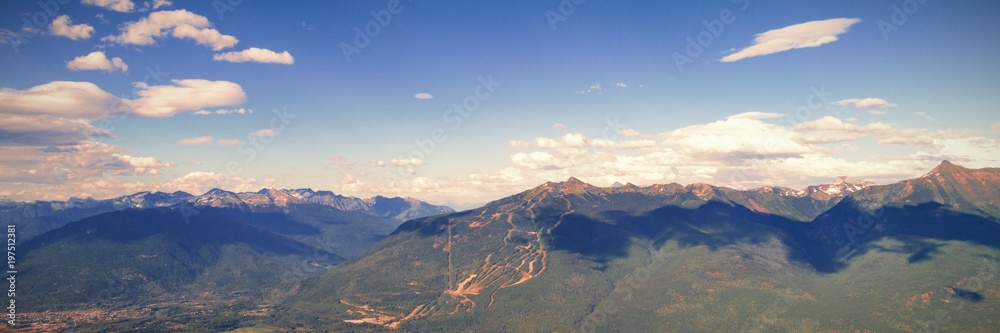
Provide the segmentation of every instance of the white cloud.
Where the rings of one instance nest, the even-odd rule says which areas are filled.
[[[237,52],[230,52],[214,55],[212,60],[219,61],[225,61],[237,63],[249,62],[264,63],[272,63],[290,65],[294,64],[294,59],[288,51],[283,51],[281,54],[267,49],[252,47],[245,50]]]
[[[847,106],[852,105],[857,108],[871,108],[894,107],[898,105],[893,104],[879,98],[865,98],[863,99],[846,99],[834,102],[832,103],[841,106]]]
[[[580,91],[576,91],[575,93],[580,95],[593,94],[599,95],[604,93],[608,91],[607,90],[603,88],[601,84],[595,84],[589,86],[585,89]]]
[[[566,128],[566,126],[560,123],[555,123],[551,126],[555,129],[557,129],[561,130]]]
[[[425,92],[421,92],[414,95],[414,98],[426,100],[434,98],[432,97],[434,96],[430,94]]]
[[[174,163],[165,163],[153,157],[133,156],[128,154],[122,148],[102,143],[86,141],[71,146],[42,148],[35,146],[0,146],[0,166],[18,166],[0,168],[0,186],[11,186],[13,182],[14,188],[23,187],[27,184],[55,184],[67,182],[83,181],[97,177],[102,177],[107,173],[118,175],[141,175],[158,174],[162,168],[174,167]],[[62,192],[63,199],[76,193]]]
[[[915,112],[915,114],[927,120],[933,121],[935,119],[926,113],[921,111],[917,111],[919,112]]]
[[[523,149],[526,148],[530,148],[531,145],[530,142],[523,140],[510,140],[507,142],[510,147],[515,148],[519,148]]]
[[[536,145],[541,148],[554,148],[577,147],[582,147],[588,145],[587,138],[583,135],[579,133],[569,133],[558,139],[554,139],[543,137],[538,137],[534,140]]]
[[[805,133],[804,142],[811,143],[825,143],[855,141],[867,136],[876,135],[884,135],[893,130],[893,125],[878,122],[865,125],[859,125],[854,121],[845,121],[831,116],[827,116],[817,120],[800,123],[795,125],[794,129]]]
[[[532,152],[530,153],[515,153],[510,156],[512,162],[515,167],[523,167],[529,169],[557,169],[567,167],[571,165],[566,161],[555,156],[547,152]]]
[[[812,21],[767,31],[756,36],[752,45],[722,58],[721,62],[732,62],[748,58],[776,53],[795,49],[816,47],[837,41],[838,36],[848,31],[851,26],[862,20],[854,18],[838,18],[825,20]]]
[[[868,110],[869,114],[876,115],[885,115],[889,113],[887,111],[875,110]]]
[[[112,136],[102,120],[125,114],[152,117],[162,117],[183,112],[192,112],[208,107],[241,103],[246,97],[239,85],[224,81],[195,80],[175,80],[171,85],[153,86],[137,83],[139,98],[134,100],[122,99],[112,96],[92,83],[56,81],[21,90],[5,88],[0,90],[0,193],[26,199],[65,199],[70,195],[79,197],[119,195],[160,188],[174,188],[186,184],[177,182],[145,184],[140,182],[130,183],[109,176],[160,175],[162,169],[174,167],[173,163],[161,161],[154,157],[133,155],[123,148],[91,141],[96,138]],[[211,137],[181,139],[177,144],[196,144],[237,145],[239,140],[216,140]],[[241,186],[249,183],[260,184],[252,179],[237,179],[228,185]]]
[[[728,155],[751,156],[784,156],[804,154],[814,152],[816,148],[805,142],[802,134],[778,125],[768,124],[756,119],[736,118],[732,118],[725,120],[703,125],[694,125],[675,130],[661,135],[665,139],[679,146],[681,150],[687,154],[697,156],[712,156],[716,157]]]
[[[118,98],[102,90],[92,83],[83,82],[54,81],[23,90],[0,89],[0,113],[11,114],[38,115],[48,115],[59,116],[74,119],[87,119],[94,120],[107,117],[109,113],[123,106]]]
[[[111,95],[90,82],[78,82],[56,81],[29,88],[25,90],[0,89],[0,115],[21,115],[27,117],[37,117],[48,116],[65,118],[57,122],[80,130],[79,121],[104,119],[119,115],[126,114],[150,117],[165,117],[186,112],[193,112],[204,108],[240,104],[245,101],[245,94],[239,85],[225,81],[210,81],[197,79],[173,80],[173,85],[150,86],[140,83],[136,83],[138,99],[133,100],[121,99]],[[37,121],[52,122],[52,118],[36,118]],[[87,129],[87,135],[98,133],[92,129]]]
[[[622,83],[620,82],[615,84],[617,87],[624,88],[628,88],[628,85],[626,83]]]
[[[170,35],[176,38],[189,38],[194,40],[199,44],[208,46],[217,51],[236,45],[239,41],[235,37],[222,34],[216,30],[210,28],[211,24],[206,17],[192,13],[186,10],[179,10],[154,12],[136,22],[129,22],[120,28],[121,34],[106,36],[102,40],[121,44],[138,45],[150,45],[154,43],[156,38],[162,38]]]
[[[54,35],[66,37],[73,40],[86,39],[90,38],[94,31],[94,29],[91,25],[83,24],[73,25],[71,19],[66,15],[61,15],[52,21],[49,27],[49,33]]]
[[[210,136],[199,136],[201,137],[188,138],[182,139],[177,142],[180,145],[204,145],[212,143],[214,140],[214,138]]]
[[[0,119],[0,145],[52,146],[75,145],[82,141],[103,137],[111,136],[110,132],[91,125],[88,121],[81,119],[69,119],[47,115],[36,115],[4,114]]]
[[[830,116],[826,116],[817,120],[800,123],[793,128],[800,131],[854,131],[870,132],[874,130],[887,130],[892,128],[892,126],[878,122],[862,126],[856,124],[856,120],[850,120],[846,121]]]
[[[112,156],[123,162],[132,168],[131,172],[127,170],[118,174],[126,175],[131,173],[138,174],[149,174],[153,175],[158,174],[161,168],[175,166],[171,163],[164,163],[153,157],[140,157],[123,154],[113,154]]]
[[[974,138],[985,138],[983,132],[972,130],[938,130],[934,131],[926,129],[906,128],[899,128],[879,134],[877,141],[880,144],[890,144],[924,148],[933,147],[943,141],[952,140],[962,140]]]
[[[635,149],[651,147],[657,145],[656,141],[647,139],[639,140],[624,140],[618,141],[609,139],[597,138],[588,138],[582,134],[578,133],[570,133],[556,139],[544,137],[535,137],[535,145],[540,148],[547,149],[574,148],[581,148],[588,147],[612,149]]]
[[[176,144],[189,146],[190,145],[206,145],[213,144],[221,146],[236,146],[241,145],[242,141],[234,139],[216,139],[211,136],[202,136],[198,137],[181,139]]]
[[[641,133],[634,129],[630,128],[625,128],[618,133],[622,135],[623,136],[633,138],[637,138],[644,137]]]
[[[184,79],[180,80],[172,80],[172,85],[147,86],[141,82],[136,84],[139,90],[135,93],[141,98],[135,100],[125,100],[135,114],[149,117],[167,117],[186,112],[193,112],[206,108],[241,104],[245,102],[246,96],[240,85],[226,81],[212,81],[200,79]]]
[[[133,11],[135,4],[130,0],[82,0],[81,2],[82,4],[100,7],[110,10],[125,13]]]
[[[388,164],[392,166],[419,166],[425,164],[424,160],[417,158],[405,158],[401,159],[392,159]]]
[[[644,139],[646,140],[622,140],[620,141],[608,139],[587,139],[591,147],[609,149],[636,149],[649,148],[657,146],[658,142],[654,140]]]
[[[216,114],[222,115],[229,114],[242,114],[253,113],[253,109],[240,108],[238,109],[219,109],[214,112]]]
[[[748,119],[768,119],[779,118],[783,116],[782,114],[774,113],[768,113],[756,111],[752,111],[729,116],[725,119],[733,119],[737,118]]]
[[[409,167],[420,166],[425,164],[425,160],[418,158],[401,158],[399,159],[393,159],[387,162],[380,160],[372,160],[367,164],[374,167],[386,167],[390,166],[403,167]],[[337,164],[341,164],[342,168],[346,164],[351,164],[347,162],[337,162]],[[410,174],[414,173],[413,169],[408,169],[408,173]]]
[[[87,70],[102,70],[108,72],[120,71],[121,72],[127,72],[128,66],[121,58],[115,57],[109,60],[103,51],[95,51],[86,55],[77,57],[67,63],[67,68],[74,71]]]
[[[218,109],[214,111],[204,110],[199,110],[192,113],[198,115],[210,115],[215,114],[219,115],[234,114],[246,114],[253,113],[253,109],[241,108],[236,109]]]
[[[190,25],[179,25],[173,29],[173,37],[181,39],[188,38],[195,40],[199,44],[212,47],[213,50],[217,51],[234,46],[238,41],[235,37],[221,34],[218,30],[207,28],[200,28]],[[282,55],[278,55],[281,61],[291,62],[291,56],[286,52]],[[287,60],[284,60],[284,56],[287,56]]]
[[[279,133],[274,130],[270,129],[262,129],[251,133],[250,136],[257,137],[272,137],[277,135]]]
[[[891,144],[917,146],[928,146],[932,144],[934,140],[932,131],[924,129],[894,129],[896,130],[883,132],[878,136],[877,141],[880,144]]]
[[[212,104],[220,91],[226,91],[227,85],[210,85],[204,86],[182,80],[177,83],[186,89],[171,99],[168,92],[158,90],[163,86],[151,87],[141,85],[140,98],[136,100],[123,100],[110,95],[91,83],[55,81],[24,90],[0,89],[0,184],[0,188],[24,195],[39,195],[29,188],[46,188],[30,184],[75,182],[72,188],[81,192],[58,192],[65,196],[86,193],[86,187],[106,180],[105,174],[128,175],[155,175],[160,173],[160,169],[172,167],[173,163],[164,163],[153,157],[131,155],[123,148],[91,141],[96,138],[112,136],[109,131],[95,126],[92,122],[124,114],[151,116],[163,116],[167,113],[197,110],[198,104]],[[210,143],[211,139],[192,139],[178,142],[182,144]],[[185,110],[185,104],[192,101],[196,104]],[[103,121],[96,125],[107,126]]]

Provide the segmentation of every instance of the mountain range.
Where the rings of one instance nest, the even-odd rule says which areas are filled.
[[[95,215],[44,233],[25,245],[24,296],[38,300],[26,315],[34,327],[60,329],[192,331],[246,329],[288,331],[738,331],[992,331],[997,325],[1000,282],[995,279],[1000,253],[1000,168],[968,169],[945,161],[922,177],[884,185],[844,178],[799,190],[780,187],[740,190],[704,184],[594,187],[575,178],[544,184],[471,210],[450,212],[408,199],[354,199],[308,190],[264,190],[252,194],[216,190],[163,207],[122,210]],[[90,309],[101,315],[80,316],[81,309]]]
[[[376,197],[365,199],[337,195],[329,191],[265,189],[252,193],[237,193],[214,188],[199,197],[184,193],[142,192],[109,200],[74,199],[64,202],[15,203],[1,209],[5,223],[17,225],[21,263],[19,270],[21,297],[33,300],[22,304],[36,330],[67,330],[79,325],[98,324],[93,330],[161,330],[159,320],[149,327],[141,314],[150,311],[149,301],[160,305],[154,309],[160,313],[187,313],[191,304],[240,304],[252,309],[270,289],[287,282],[322,273],[329,267],[364,252],[409,218],[454,212],[451,208],[432,205],[410,198]],[[233,327],[231,311],[221,310],[221,315],[213,309],[195,316],[181,315],[174,316],[200,330],[213,330]],[[101,319],[78,313],[82,309],[100,309],[120,311],[137,308],[130,316],[120,317],[115,327],[100,326]],[[66,315],[54,320],[34,320],[30,313],[48,313],[52,311]]]
[[[110,199],[98,200],[91,198],[82,199],[74,198],[66,201],[0,202],[0,223],[18,225],[19,238],[23,243],[42,233],[58,228],[70,222],[103,213],[129,209],[139,209],[155,207],[169,207],[183,203],[195,207],[234,208],[250,212],[287,210],[290,205],[314,204],[327,206],[344,211],[355,211],[374,216],[402,222],[417,217],[453,212],[449,207],[432,205],[412,198],[388,197],[378,196],[365,199],[339,195],[329,191],[314,191],[310,189],[262,189],[257,192],[248,192],[236,193],[215,188],[198,197],[182,191],[170,193],[145,191]]]
[[[936,327],[959,331],[990,331],[997,326],[1000,281],[993,279],[1000,256],[1000,216],[996,209],[1000,192],[1000,168],[967,169],[945,161],[923,177],[887,185],[844,181],[799,191],[770,187],[744,191],[702,184],[596,187],[575,179],[543,185],[469,211],[408,221],[366,253],[330,270],[327,274],[300,282],[301,290],[277,305],[273,318],[287,327],[301,325],[322,331],[395,329],[421,331],[460,331],[467,327],[492,331],[922,331]]]

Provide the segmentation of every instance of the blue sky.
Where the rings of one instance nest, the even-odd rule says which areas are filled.
[[[143,190],[183,190],[198,193],[216,186],[239,191],[271,187],[328,189],[350,195],[401,195],[461,205],[488,201],[552,180],[575,176],[597,185],[703,182],[746,189],[766,185],[798,187],[844,175],[885,183],[921,175],[944,158],[969,167],[998,166],[1000,65],[994,60],[1000,51],[1000,5],[993,1],[938,2],[896,1],[833,2],[769,1],[654,2],[538,1],[449,3],[416,1],[243,2],[231,1],[52,0],[48,2],[3,2],[0,24],[0,195],[20,200],[115,196]],[[476,106],[457,124],[454,104]],[[375,33],[355,46],[356,29]],[[434,142],[434,151],[421,150],[416,141]],[[345,44],[359,51],[344,57]]]

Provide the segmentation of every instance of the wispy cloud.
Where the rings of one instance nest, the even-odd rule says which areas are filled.
[[[721,59],[722,62],[733,62],[748,58],[771,54],[796,49],[816,47],[837,41],[839,35],[846,33],[851,26],[862,20],[855,18],[837,18],[833,19],[806,22],[764,32],[756,35],[753,45],[740,50]]]
[[[891,107],[895,107],[898,105],[890,103],[883,99],[879,98],[865,98],[861,99],[854,98],[850,99],[846,99],[834,102],[832,103],[841,106],[853,106],[857,108],[876,108]]]
[[[425,92],[421,92],[414,95],[414,98],[426,100],[434,98],[432,97],[434,96],[430,94]]]
[[[251,133],[250,136],[257,137],[272,137],[277,135],[278,134],[275,130],[269,129],[262,129]]]
[[[154,0],[151,4],[147,1],[146,6],[151,6],[153,10],[154,9],[158,9],[162,7],[170,6],[173,4],[172,1],[166,0]]]
[[[401,158],[397,159],[393,159],[388,162],[380,160],[371,160],[369,163],[370,166],[378,167],[395,166],[405,166],[409,167],[416,166],[420,166],[425,164],[425,160],[418,158]]]
[[[180,145],[204,145],[212,143],[214,140],[214,138],[210,136],[199,136],[201,137],[188,138],[182,139],[176,142]]]
[[[220,140],[216,140],[215,144],[222,146],[236,146],[241,145],[242,141],[235,139],[218,139]]]
[[[603,88],[601,84],[594,84],[589,86],[585,89],[574,92],[581,95],[594,94],[598,95],[603,94],[607,92],[607,90]]]
[[[236,109],[219,109],[214,111],[204,110],[199,110],[194,112],[193,114],[198,115],[209,115],[216,114],[220,115],[233,114],[244,114],[253,113],[253,109],[241,108]]]
[[[782,114],[774,113],[768,113],[756,111],[752,111],[729,116],[725,119],[733,119],[737,118],[748,119],[767,119],[778,118],[782,117]]]
[[[557,129],[561,130],[566,128],[566,126],[560,123],[555,123],[551,126],[555,129]]]
[[[214,144],[220,146],[236,146],[241,145],[242,141],[235,139],[216,139],[211,136],[199,136],[201,137],[188,138],[182,139],[177,142],[180,145],[190,146],[191,145],[203,145]]]

